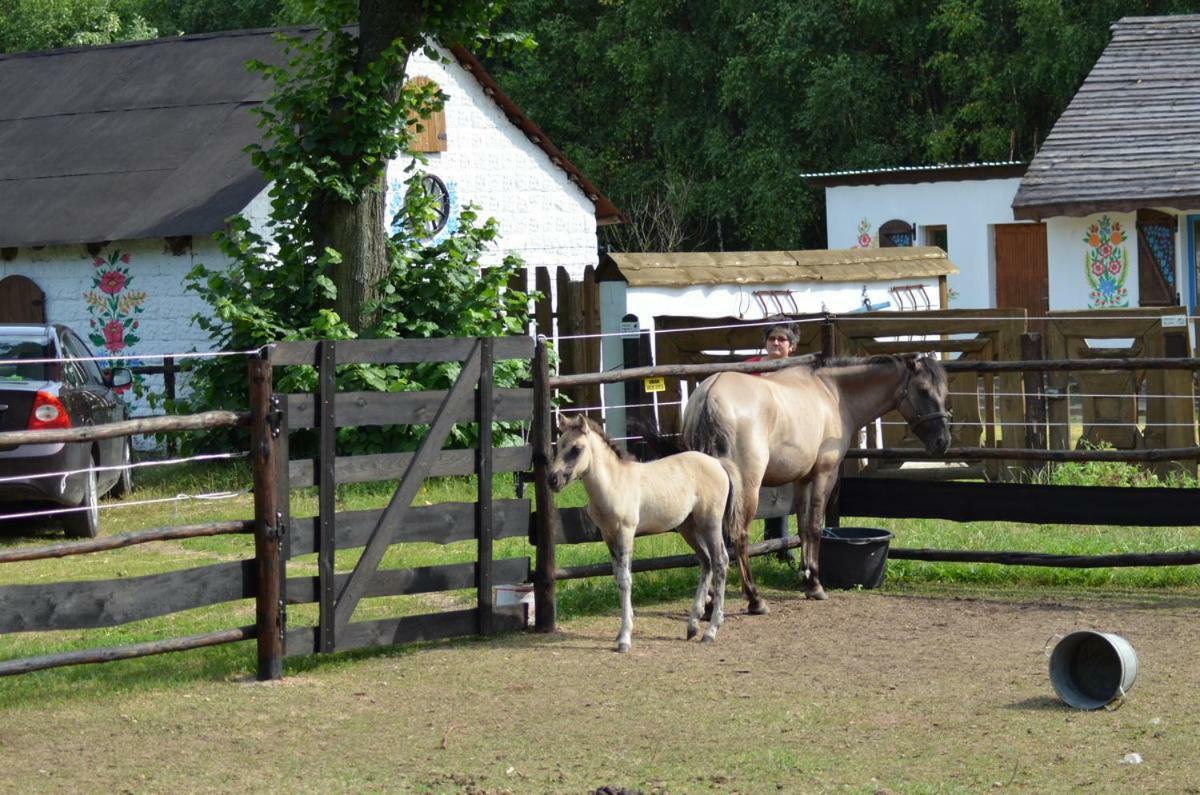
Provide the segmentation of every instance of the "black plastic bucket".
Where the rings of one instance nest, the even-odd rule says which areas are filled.
[[[819,578],[823,587],[836,589],[875,588],[881,584],[885,575],[888,548],[894,534],[877,528],[851,527],[823,528],[819,557]]]

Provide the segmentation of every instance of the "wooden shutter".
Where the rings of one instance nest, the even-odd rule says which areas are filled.
[[[0,281],[0,323],[12,324],[21,323],[34,323],[39,324],[45,322],[45,303],[43,291],[29,278],[19,275],[10,275]]]
[[[410,148],[412,152],[436,152],[447,151],[447,140],[444,109],[433,110],[427,118],[423,118],[415,114],[409,118],[409,125],[413,132],[413,136]],[[432,86],[435,91],[438,87],[428,77],[415,77],[407,85],[414,86]]]
[[[1138,273],[1139,285],[1139,306],[1175,306],[1178,302],[1175,282],[1176,264],[1175,250],[1177,222],[1174,216],[1151,210],[1139,210],[1137,216]]]
[[[882,225],[879,230],[879,247],[906,247],[914,245],[914,229],[912,225],[902,220],[890,220]]]

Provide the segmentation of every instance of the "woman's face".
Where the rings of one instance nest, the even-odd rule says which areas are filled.
[[[766,339],[766,358],[773,359],[785,358],[791,356],[793,351],[793,346],[790,339],[784,331],[777,329],[772,329],[769,333]]]

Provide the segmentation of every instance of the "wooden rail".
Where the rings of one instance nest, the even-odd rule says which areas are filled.
[[[40,547],[22,548],[0,552],[0,563],[51,559],[110,550],[157,541],[186,539],[231,534],[241,534],[253,532],[253,521],[229,521],[157,528],[92,539],[49,545]]]
[[[210,411],[196,414],[151,417],[66,429],[56,429],[0,432],[0,447],[33,444],[87,442],[126,436],[185,431],[192,431],[249,425],[250,414],[227,411]]]
[[[916,448],[887,448],[873,449],[855,448],[847,451],[846,457],[850,459],[872,459],[918,461],[1007,460],[1041,461],[1046,462],[1092,461],[1115,462],[1152,462],[1200,460],[1200,447],[1170,448],[1151,450],[1045,450],[1014,448],[950,448],[944,453],[939,454]]]

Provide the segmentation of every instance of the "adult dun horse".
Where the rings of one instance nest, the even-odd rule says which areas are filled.
[[[896,408],[929,451],[942,453],[950,446],[949,415],[946,410],[947,378],[939,361],[924,355],[878,356],[862,359],[835,359],[823,364],[803,364],[759,376],[727,371],[707,378],[689,399],[683,419],[683,447],[733,461],[741,495],[740,522],[731,536],[750,613],[769,612],[752,581],[747,552],[748,525],[757,511],[759,487],[794,483],[798,525],[802,541],[806,598],[827,598],[819,579],[818,554],[826,504],[838,476],[841,463],[858,429]]]
[[[698,452],[684,452],[647,463],[639,463],[613,445],[598,424],[581,415],[560,420],[556,454],[547,477],[550,487],[557,492],[574,479],[581,479],[589,497],[587,513],[600,529],[613,560],[613,571],[620,595],[622,618],[616,649],[621,652],[629,651],[633,619],[631,600],[631,565],[634,537],[677,529],[696,554],[700,567],[700,579],[687,625],[688,640],[698,634],[699,622],[710,586],[714,595],[710,624],[701,642],[713,642],[723,619],[723,605],[728,558],[722,534],[743,524],[736,512],[740,501],[724,462]]]

